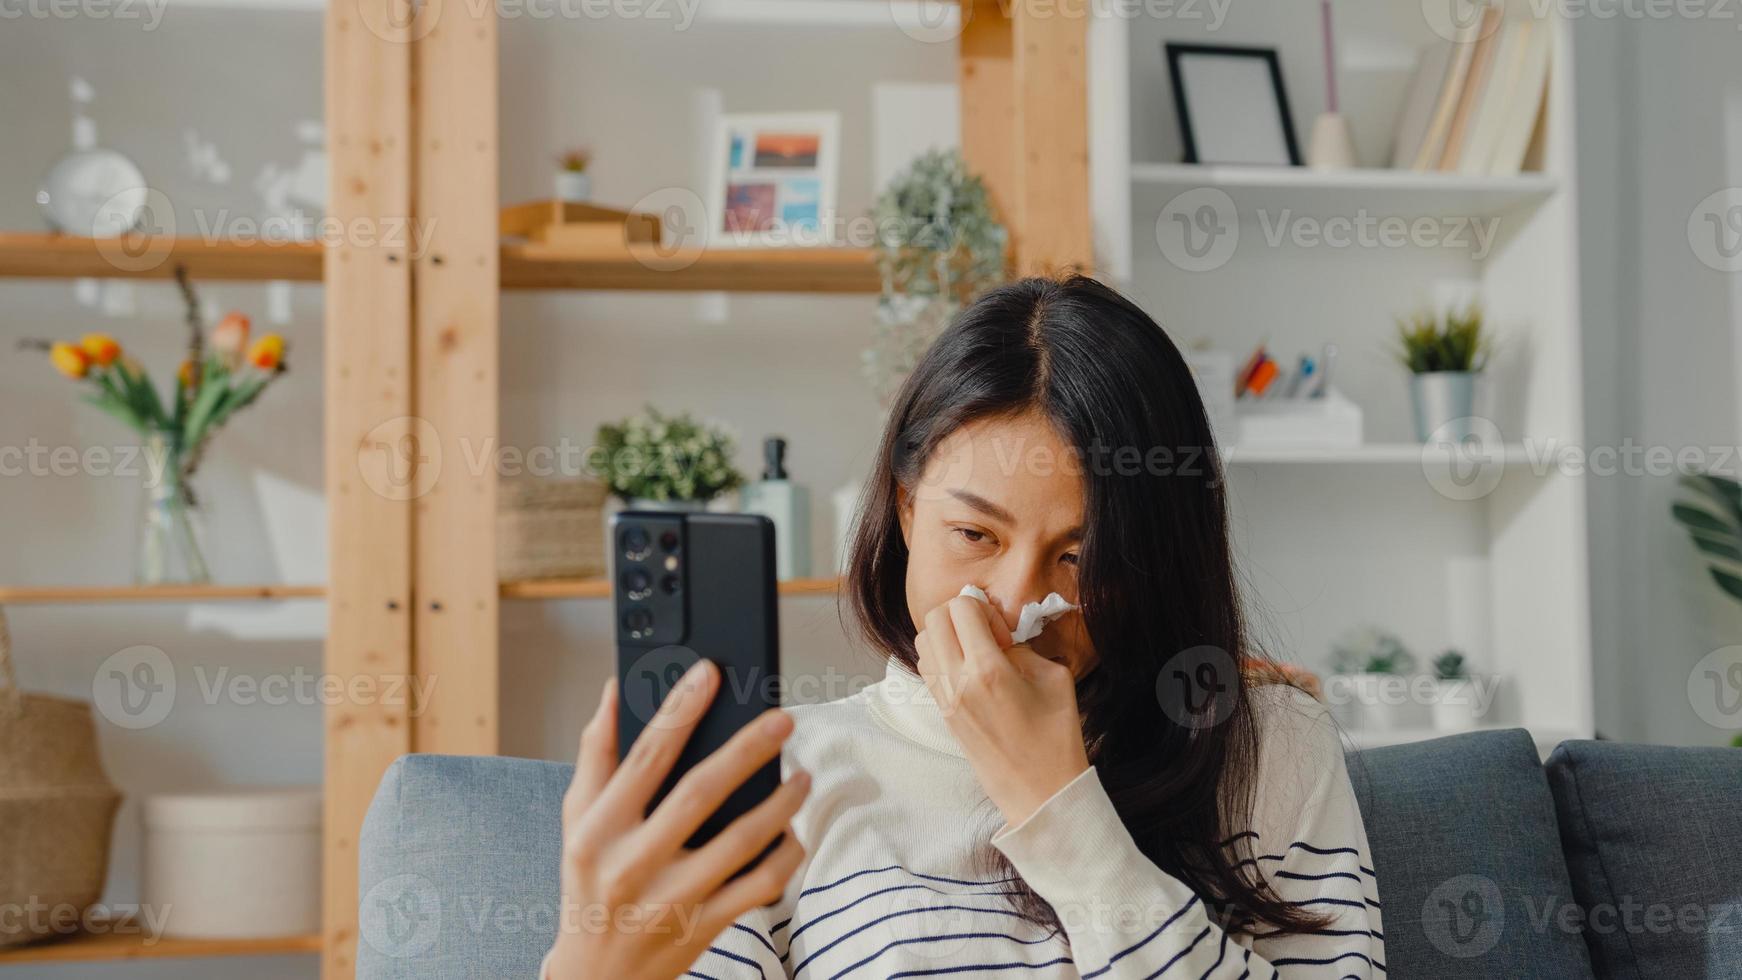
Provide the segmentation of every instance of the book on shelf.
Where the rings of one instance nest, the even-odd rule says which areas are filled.
[[[1545,109],[1553,30],[1550,24],[1524,18],[1507,19],[1499,6],[1491,6],[1460,28],[1459,37],[1427,46],[1420,52],[1414,77],[1396,122],[1392,167],[1423,172],[1447,172],[1472,177],[1517,175],[1522,169]]]

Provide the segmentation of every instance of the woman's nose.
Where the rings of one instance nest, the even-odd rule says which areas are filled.
[[[1014,629],[1019,620],[1022,607],[1027,603],[1041,601],[1049,591],[1038,575],[1025,569],[1012,569],[996,576],[987,586],[988,599],[1001,612],[1008,628]]]

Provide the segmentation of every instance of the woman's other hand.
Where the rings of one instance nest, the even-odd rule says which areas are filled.
[[[793,726],[789,715],[772,708],[683,776],[651,815],[643,814],[716,694],[720,680],[718,668],[704,659],[685,674],[619,766],[616,742],[618,701],[615,680],[608,683],[597,711],[583,733],[574,777],[563,803],[562,912],[558,938],[546,961],[549,980],[607,977],[629,980],[665,980],[682,975],[719,934],[748,910],[778,900],[805,855],[789,824],[809,790],[809,774],[796,770],[776,791],[699,849],[685,850],[683,843],[749,776],[777,757]],[[735,880],[727,880],[784,832],[786,838],[753,869]]]
[[[1015,644],[1001,613],[986,602],[967,596],[956,596],[928,613],[915,641],[919,671],[988,797],[998,806],[1008,825],[1015,827],[1055,793],[1089,767],[1077,705],[1073,672],[1068,665],[1042,657],[1026,644]]]

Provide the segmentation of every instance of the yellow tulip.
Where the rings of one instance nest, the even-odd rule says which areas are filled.
[[[99,333],[89,333],[81,339],[80,345],[83,351],[96,366],[106,367],[113,363],[121,354],[121,348],[117,341],[107,335]]]
[[[50,349],[50,359],[54,367],[67,377],[73,379],[81,379],[86,376],[90,365],[90,358],[82,348],[68,343],[54,343]]]
[[[249,350],[247,358],[250,363],[261,370],[270,371],[277,369],[281,363],[285,349],[285,342],[282,337],[276,334],[266,334],[257,339]]]

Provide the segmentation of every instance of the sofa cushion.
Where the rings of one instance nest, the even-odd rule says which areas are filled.
[[[357,976],[362,980],[459,980],[536,977],[541,959],[555,938],[560,895],[561,800],[573,772],[570,766],[518,759],[411,755],[396,761],[383,777],[360,835],[360,892]]]
[[[1730,748],[1692,748],[1572,740],[1556,748],[1547,765],[1575,896],[1589,916],[1583,931],[1599,978],[1742,977],[1742,751]]]
[[[1495,978],[1590,978],[1589,955],[1577,931],[1555,927],[1556,917],[1577,916],[1557,829],[1554,805],[1533,740],[1524,730],[1516,729],[1463,734],[1349,753],[1348,765],[1369,839],[1383,912],[1387,977],[1392,980],[1491,980]]]

